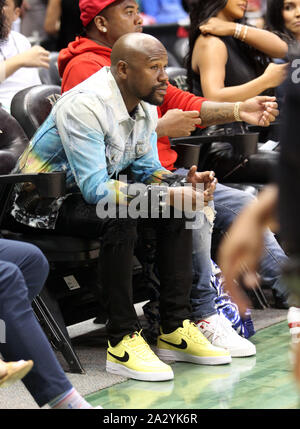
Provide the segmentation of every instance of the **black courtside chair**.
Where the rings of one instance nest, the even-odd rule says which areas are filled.
[[[50,60],[49,65],[49,69],[43,68],[39,68],[39,76],[42,84],[52,85],[56,85],[61,86],[61,80],[62,80],[59,74],[58,67],[58,63],[57,63],[59,52],[53,51],[49,54]]]
[[[30,140],[38,128],[44,121],[51,111],[52,107],[61,95],[61,90],[60,86],[51,84],[49,85],[44,84],[30,87],[20,91],[13,97],[11,104],[11,115],[16,119],[23,129]]]

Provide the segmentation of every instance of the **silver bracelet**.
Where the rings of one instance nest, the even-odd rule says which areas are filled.
[[[244,25],[243,28],[244,26],[244,31],[243,36],[241,40],[243,43],[245,41],[248,30],[248,26]]]
[[[242,25],[239,23],[237,23],[235,29],[234,36],[232,37],[239,39],[240,34],[242,29]]]

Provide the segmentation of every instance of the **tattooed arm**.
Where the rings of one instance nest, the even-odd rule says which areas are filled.
[[[202,104],[200,115],[202,122],[202,126],[207,126],[233,122],[235,121],[234,116],[234,103],[229,103],[215,102],[207,101]]]
[[[243,121],[256,125],[265,126],[269,126],[270,122],[273,122],[278,114],[277,105],[275,97],[258,96],[239,103],[238,107],[235,103],[223,103],[207,101],[203,102],[200,114],[202,125],[206,127],[212,125],[228,123],[236,121],[236,117],[239,117]]]

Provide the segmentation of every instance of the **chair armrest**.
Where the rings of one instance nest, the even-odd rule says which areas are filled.
[[[176,151],[178,155],[176,166],[185,168],[189,169],[193,165],[198,165],[199,163],[201,147],[212,144],[213,142],[222,140],[223,136],[211,136],[201,135],[199,136],[191,136],[179,138],[171,138],[172,149]]]
[[[175,166],[179,168],[184,168],[189,169],[192,165],[196,165],[198,166],[200,155],[200,147],[199,145],[181,144],[172,145],[172,149],[176,151],[178,156],[176,161]]]
[[[16,174],[0,175],[0,185],[22,183],[27,182],[31,182],[35,184],[41,197],[50,198],[57,198],[65,195],[66,191],[66,187],[65,172],[52,172],[50,173],[45,173],[23,174]]]
[[[276,120],[276,121],[271,123],[268,127],[263,127],[261,126],[248,124],[247,127],[249,132],[258,132],[259,134],[259,141],[260,143],[264,143],[268,140],[280,141],[280,138],[281,124],[280,120]]]
[[[38,191],[40,196],[46,198],[58,198],[64,196],[66,193],[65,172],[53,172],[49,173],[18,174],[0,175],[0,228],[2,225],[3,220],[14,188],[14,184],[19,183],[30,182],[36,185]]]
[[[222,134],[191,136],[184,138],[175,138],[170,141],[174,144],[173,149],[177,152],[181,162],[182,162],[186,165],[191,162],[193,166],[200,157],[200,150],[202,147],[210,145],[215,142],[223,142],[231,144],[234,153],[245,158],[257,153],[258,148],[259,132],[246,132],[248,133]],[[198,148],[198,151],[195,149]]]

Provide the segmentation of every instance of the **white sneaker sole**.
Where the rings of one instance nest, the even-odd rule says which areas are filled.
[[[252,348],[247,350],[245,349],[227,349],[230,353],[232,357],[249,357],[255,355],[256,355],[256,350],[255,346],[252,350]]]
[[[227,364],[232,362],[231,355],[225,356],[213,356],[201,357],[188,354],[183,352],[156,348],[156,354],[161,360],[168,361],[178,361],[187,362],[204,365],[214,365]]]
[[[174,375],[173,371],[159,372],[148,372],[150,373],[137,371],[128,368],[123,365],[107,361],[106,364],[106,370],[107,372],[142,381],[163,381],[170,380],[174,379]]]

